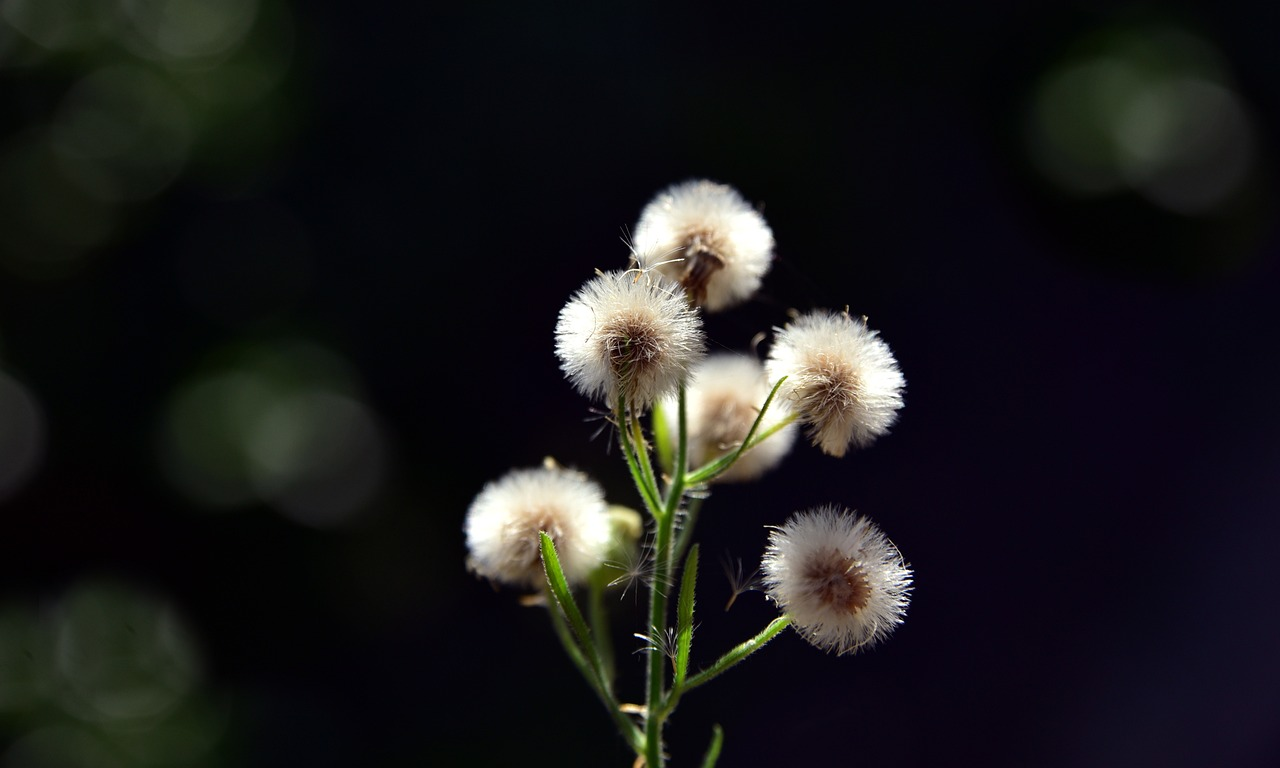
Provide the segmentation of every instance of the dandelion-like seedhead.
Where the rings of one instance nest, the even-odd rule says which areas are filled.
[[[630,407],[647,408],[658,398],[677,389],[697,360],[703,356],[706,344],[700,314],[687,303],[682,287],[656,274],[613,271],[600,274],[585,283],[561,310],[555,330],[555,351],[563,371],[577,390],[589,398],[604,398],[610,408],[621,394]]]
[[[880,339],[877,332],[868,328],[864,318],[855,319],[846,312],[816,310],[798,317],[781,328],[775,328],[775,337],[765,364],[770,382],[786,376],[777,396],[795,409],[808,427],[807,433],[812,443],[830,456],[843,457],[850,445],[864,447],[889,430],[896,420],[903,403],[902,392],[905,380],[888,345]]]
[[[571,584],[581,584],[603,562],[609,552],[615,526],[602,488],[583,473],[560,467],[549,461],[541,467],[513,470],[486,485],[474,499],[465,517],[464,528],[469,556],[468,568],[479,576],[520,588],[538,588],[546,583],[540,555],[539,531],[546,531],[555,543],[566,579]]]
[[[754,294],[772,265],[775,241],[772,231],[758,211],[749,205],[734,187],[707,180],[691,180],[665,188],[643,208],[633,235],[633,255],[641,269],[654,268],[683,285],[694,302],[709,312],[716,312],[740,303]]]
[[[745,592],[762,591],[782,612],[753,635],[694,668],[694,644],[709,645],[698,629],[706,611],[699,597],[701,549],[694,535],[703,507],[725,482],[754,481],[778,468],[804,428],[811,442],[829,455],[842,456],[851,445],[864,446],[889,429],[901,408],[904,379],[888,346],[860,319],[819,309],[778,328],[767,358],[719,347],[709,356],[703,316],[743,302],[757,291],[773,260],[773,234],[762,218],[731,186],[696,179],[666,188],[644,207],[632,241],[630,268],[597,272],[565,302],[555,322],[554,350],[562,372],[575,390],[588,398],[599,429],[615,440],[640,502],[634,507],[608,502],[601,485],[548,459],[540,469],[515,469],[482,487],[466,514],[467,568],[482,578],[532,591],[519,595],[523,604],[545,607],[567,655],[606,709],[624,742],[636,753],[633,765],[663,768],[669,764],[664,729],[684,696],[735,667],[790,627],[817,647],[845,655],[875,645],[904,620],[913,577],[896,548],[872,523],[836,506],[812,508],[773,528],[760,567],[748,573],[739,559],[723,560],[730,592],[721,610],[728,611]],[[628,595],[647,604],[636,653],[645,667],[642,699],[630,699],[616,667],[613,612]],[[560,684],[558,666],[532,671],[534,687]],[[722,735],[717,727],[700,765],[715,768]],[[603,599],[610,588],[619,594],[618,601]]]
[[[871,647],[888,636],[904,619],[912,586],[912,573],[896,547],[870,520],[835,506],[829,505],[798,513],[770,533],[768,548],[762,562],[763,582],[766,593],[792,621],[797,631],[814,646],[843,655]]]
[[[771,388],[763,364],[755,358],[741,353],[716,352],[701,360],[691,372],[686,395],[687,444],[691,466],[698,467],[739,448],[757,418]],[[729,468],[714,479],[718,482],[736,482],[753,480],[778,465],[793,446],[796,431],[794,423],[788,423],[764,440],[743,453]],[[789,413],[786,404],[774,400],[765,414],[758,431],[766,430],[784,420]],[[674,397],[669,396],[663,400],[662,414],[667,421],[669,435],[677,434],[678,406]]]

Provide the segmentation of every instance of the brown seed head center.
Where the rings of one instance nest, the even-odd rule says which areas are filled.
[[[758,414],[757,409],[737,395],[724,395],[709,400],[705,407],[708,415],[699,436],[706,444],[708,449],[720,454],[736,448],[742,442]]]
[[[871,598],[871,588],[865,572],[858,561],[835,550],[831,550],[810,560],[804,575],[819,600],[825,605],[834,610],[847,613],[856,613],[866,607]]]
[[[681,255],[684,260],[684,269],[679,279],[688,294],[696,304],[702,304],[706,295],[707,285],[716,273],[725,267],[726,261],[722,254],[723,248],[716,238],[707,233],[697,232],[685,237],[685,248]]]
[[[600,336],[608,359],[613,370],[617,373],[622,374],[649,363],[660,356],[662,347],[653,319],[640,313],[630,313],[617,316],[602,326]]]
[[[861,377],[857,368],[844,360],[824,353],[815,354],[806,364],[809,373],[808,386],[804,387],[802,395],[810,404],[813,409],[823,414],[835,414],[844,412],[855,406],[862,387]]]

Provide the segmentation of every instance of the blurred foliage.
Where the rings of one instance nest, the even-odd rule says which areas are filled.
[[[134,230],[151,205],[180,182],[200,188],[214,197],[244,195],[271,181],[298,126],[288,77],[295,46],[296,29],[292,9],[280,0],[223,0],[214,4],[190,0],[7,0],[0,4],[0,101],[9,106],[0,117],[0,267],[27,277],[48,278],[72,274],[97,252]]]
[[[1274,225],[1273,135],[1255,99],[1237,74],[1238,63],[1206,29],[1192,18],[1156,8],[1127,6],[1109,14],[1088,17],[1023,41],[1021,80],[1010,90],[1004,144],[1034,207],[1034,221],[1053,238],[1049,249],[1101,273],[1164,283],[1184,283],[1229,276],[1254,266],[1262,244]]]
[[[0,605],[0,733],[8,747],[0,756],[0,764],[8,768],[87,768],[92,766],[209,768],[220,764],[216,748],[228,721],[227,701],[206,681],[203,654],[182,617],[167,600],[120,580],[88,579],[72,584],[64,593],[39,606],[13,601]]]

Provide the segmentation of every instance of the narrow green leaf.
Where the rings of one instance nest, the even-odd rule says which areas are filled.
[[[606,688],[602,663],[596,650],[587,624],[572,595],[560,564],[553,540],[544,530],[539,533],[542,559],[550,590],[565,619],[567,620],[581,650],[591,663],[591,670],[596,678],[595,683],[602,689]]]
[[[592,667],[573,634],[569,626],[564,612],[559,610],[551,610],[552,625],[566,653],[584,677],[598,693],[604,693],[599,690],[597,678]],[[554,602],[556,598],[548,592],[547,597],[549,601]]]
[[[744,660],[753,653],[761,648],[788,626],[791,622],[788,616],[784,615],[775,619],[763,630],[754,637],[736,646],[720,658],[710,667],[688,678],[683,690],[688,691],[708,682]]]
[[[643,754],[645,749],[645,736],[639,729],[622,711],[614,695],[601,656],[582,613],[575,602],[560,564],[553,540],[545,531],[539,531],[540,551],[549,590],[554,601],[559,609],[557,623],[567,622],[572,631],[572,638],[561,629],[561,639],[569,655],[579,667],[601,699],[622,735],[638,754]],[[572,644],[570,640],[576,640],[576,647]]]
[[[795,412],[763,431],[759,431],[765,415],[780,387],[787,377],[783,376],[774,385],[758,413],[756,418],[748,432],[735,451],[724,455],[689,474],[686,478],[686,482],[691,485],[704,483],[719,475],[737,461],[744,452],[780,430],[796,418]]]
[[[682,687],[687,675],[693,632],[693,620],[695,597],[696,574],[700,547],[693,543],[685,562],[677,608],[677,645],[675,659],[675,689]]]
[[[701,768],[714,768],[719,758],[723,742],[723,728],[718,724],[714,724],[711,741],[702,761]]]

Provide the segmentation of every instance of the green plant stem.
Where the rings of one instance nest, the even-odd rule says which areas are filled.
[[[650,632],[665,633],[668,600],[664,590],[667,584],[674,584],[673,548],[675,525],[685,487],[684,478],[687,466],[687,422],[686,389],[682,383],[678,393],[677,443],[671,483],[663,500],[661,514],[656,517],[656,529],[654,543],[654,584],[650,594]],[[669,711],[664,707],[666,663],[659,650],[652,650],[648,658],[648,684],[646,718],[647,768],[660,768],[662,764],[662,743],[663,725]]]
[[[661,514],[662,508],[658,491],[652,480],[652,472],[646,475],[642,469],[636,445],[632,443],[629,430],[626,404],[624,398],[620,396],[616,404],[614,415],[618,426],[619,442],[636,487],[650,514],[656,517]]]
[[[616,671],[608,612],[604,603],[604,594],[606,585],[596,578],[592,578],[589,583],[588,604],[588,613],[591,628],[600,656],[603,674],[608,685],[612,686],[616,675]]]
[[[657,485],[649,452],[638,419],[629,414],[625,397],[620,395],[616,401],[614,414],[618,426],[619,442],[634,482],[655,524],[653,545],[654,569],[649,598],[649,630],[656,635],[653,640],[660,641],[666,623],[667,599],[664,589],[670,577],[670,552],[675,514],[669,511],[671,499],[663,499]],[[661,642],[655,642],[647,657],[645,727],[636,752],[644,757],[647,768],[662,768],[662,718],[660,710],[664,694],[664,657],[660,650]],[[678,474],[684,474],[682,465]]]
[[[631,435],[631,440],[646,488],[657,489],[657,476],[654,471],[649,447],[643,433],[643,428],[639,416],[634,413],[626,416]]]
[[[677,562],[684,557],[692,541],[693,533],[703,499],[692,496],[687,499],[681,525],[678,531],[673,553],[673,560]]]
[[[686,478],[688,458],[687,441],[687,398],[685,385],[681,384],[678,393],[678,416],[677,447],[675,459],[671,474],[672,480],[664,501],[666,515],[673,517],[678,513],[686,485]]]
[[[663,707],[666,660],[660,649],[660,643],[655,643],[656,647],[650,650],[647,657],[647,686],[645,731],[646,753],[646,768],[662,768],[662,733],[665,714]],[[669,555],[673,530],[673,515],[663,514],[658,517],[654,545],[654,582],[650,592],[650,632],[662,633],[666,625],[667,597],[665,591],[671,577]]]

